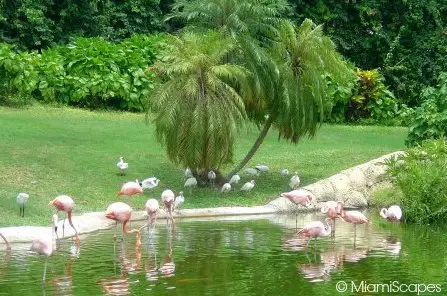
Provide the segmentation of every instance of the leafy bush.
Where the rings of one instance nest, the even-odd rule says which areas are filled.
[[[35,53],[28,53],[26,52],[16,53],[12,46],[0,43],[0,103],[4,105],[11,105],[16,106],[25,104],[29,101],[31,93],[35,88],[38,82],[38,78],[36,66],[39,56]]]
[[[95,109],[100,108],[108,108],[135,111],[145,111],[153,85],[153,73],[145,71],[150,64],[155,60],[163,39],[161,35],[148,36],[140,35],[135,35],[116,44],[108,42],[100,38],[77,38],[67,46],[57,46],[42,52],[42,54],[23,52],[16,53],[12,47],[4,44],[0,44],[0,70],[3,70],[0,79],[5,97],[16,93],[25,94],[32,94],[36,99],[48,102],[60,102],[70,105]]]
[[[415,223],[429,223],[447,221],[447,142],[441,139],[424,141],[421,146],[418,146],[411,149],[404,155],[390,159],[387,163],[388,167],[388,172],[391,176],[393,181],[403,192],[402,203],[405,221]]]
[[[350,100],[346,113],[346,118],[351,121],[355,121],[364,118],[371,118],[378,122],[385,123],[390,121],[396,116],[398,109],[397,101],[392,92],[390,92],[383,82],[384,80],[382,75],[376,70],[357,70],[357,75],[359,80],[358,87],[354,93],[353,97]]]
[[[421,106],[415,110],[415,114],[410,123],[409,133],[406,142],[406,146],[413,146],[426,139],[447,137],[447,73],[441,73],[438,79],[438,83],[437,88],[432,87],[428,87],[423,90],[421,94],[421,99],[423,102]]]
[[[391,91],[385,86],[383,76],[376,70],[364,70],[356,69],[357,79],[348,85],[343,86],[334,84],[329,80],[328,84],[330,89],[333,103],[332,113],[330,117],[330,121],[335,122],[340,122],[344,121],[351,122],[369,122],[377,125],[377,123],[391,125],[401,124],[401,122],[398,102]]]

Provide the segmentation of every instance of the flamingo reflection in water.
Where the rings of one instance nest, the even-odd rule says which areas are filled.
[[[170,228],[169,227],[167,236],[168,242],[168,248],[167,253],[163,261],[163,263],[159,269],[163,277],[171,277],[175,275],[175,264],[173,260],[173,254],[172,249],[173,241],[172,243],[173,237],[172,228]]]
[[[129,259],[126,254],[125,244],[124,240],[120,242],[121,245],[119,257],[120,267],[120,274],[97,282],[102,286],[103,292],[107,295],[119,296],[124,295],[131,295],[130,287],[130,283],[128,277],[129,274],[133,274],[137,272],[141,269],[141,248],[137,246],[135,249],[135,259]],[[114,243],[115,257],[116,259],[116,240]],[[115,268],[116,271],[116,265]]]

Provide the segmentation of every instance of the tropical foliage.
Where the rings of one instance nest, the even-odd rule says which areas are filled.
[[[34,98],[47,102],[58,102],[70,105],[92,108],[109,108],[134,111],[142,111],[146,110],[148,98],[153,87],[154,78],[152,73],[144,71],[155,59],[161,45],[162,36],[151,36],[135,35],[116,44],[108,42],[100,38],[78,38],[66,46],[57,46],[47,50],[43,50],[41,54],[15,51],[13,47],[5,44],[0,44],[0,82],[2,86],[1,100],[5,101],[16,96],[25,97],[33,94]]]
[[[380,0],[358,1],[320,0],[289,0],[295,9],[295,17],[299,22],[309,17],[317,23],[325,25],[325,31],[334,41],[343,55],[361,69],[372,69],[381,68],[386,80],[386,84],[391,86],[390,90],[407,105],[412,106],[420,104],[419,95],[421,90],[427,86],[434,85],[440,72],[447,68],[447,40],[446,36],[447,8],[444,0],[423,1],[413,0],[400,0],[392,1]]]
[[[447,73],[441,73],[438,79],[438,83],[437,87],[429,87],[423,90],[421,94],[421,98],[423,101],[422,105],[418,108],[415,111],[409,126],[409,133],[406,142],[407,146],[413,146],[420,143],[426,139],[447,138]]]
[[[402,205],[405,210],[404,218],[407,222],[420,223],[426,223],[443,222],[447,220],[447,143],[444,139],[423,141],[421,145],[408,150],[406,154],[388,161],[388,172],[392,176],[393,180],[403,193],[402,201]]]

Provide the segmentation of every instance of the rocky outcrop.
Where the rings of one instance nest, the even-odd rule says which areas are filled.
[[[388,187],[392,185],[387,181],[385,160],[389,159],[395,155],[399,155],[405,152],[400,151],[391,153],[357,166],[345,170],[326,179],[321,180],[317,182],[303,187],[314,194],[316,198],[316,202],[311,206],[307,208],[297,206],[284,197],[278,197],[266,206],[274,208],[281,212],[296,211],[306,211],[318,209],[322,202],[330,200],[343,201],[346,207],[362,208],[367,207],[373,191],[378,188]]]

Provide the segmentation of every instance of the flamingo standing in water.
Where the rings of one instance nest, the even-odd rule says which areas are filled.
[[[8,241],[5,236],[1,233],[0,232],[0,237],[4,240],[6,247],[7,250],[10,250],[11,248],[11,247]]]
[[[380,214],[381,216],[389,221],[400,221],[402,217],[402,211],[400,207],[396,205],[392,205],[394,206],[390,206],[388,209],[384,208],[381,209]]]
[[[342,202],[338,202],[338,204],[341,210],[339,216],[344,222],[347,222],[353,224],[354,230],[354,241],[355,243],[356,233],[356,225],[359,224],[364,224],[369,223],[368,219],[365,215],[358,211],[345,211],[343,207],[343,203]]]
[[[42,255],[46,256],[42,281],[45,282],[46,276],[46,272],[48,257],[52,255],[55,252],[56,248],[56,241],[54,235],[56,231],[56,227],[58,219],[58,218],[57,214],[54,214],[52,220],[51,237],[46,237],[34,240],[31,245],[30,250]]]
[[[310,192],[306,190],[302,189],[298,189],[300,190],[294,190],[280,194],[280,196],[288,198],[288,199],[296,205],[307,206],[314,200],[314,195]],[[296,229],[297,227],[297,212],[296,214]]]
[[[168,190],[170,189],[163,191],[161,196],[164,206],[169,218],[171,219],[171,222],[173,222],[173,220],[172,213],[174,209],[175,195],[172,190]]]
[[[315,239],[315,243],[316,245],[316,240],[318,237],[322,237],[329,236],[332,232],[330,223],[328,222],[332,220],[329,218],[325,218],[326,225],[320,221],[313,221],[305,225],[304,228],[297,232],[298,235],[306,237],[309,239],[307,243],[307,248],[308,246],[310,241],[313,237]]]
[[[141,245],[141,239],[140,230],[136,229],[128,230],[127,228],[127,224],[131,218],[132,208],[125,203],[121,202],[117,202],[110,204],[105,213],[106,218],[116,221],[116,228],[118,223],[123,223],[122,230],[122,239],[124,239],[123,234],[136,233],[136,246],[138,249]],[[116,233],[113,238],[116,239]]]
[[[339,215],[341,212],[341,204],[335,201],[326,201],[321,208],[321,212],[325,214],[327,214],[328,217],[332,219],[333,225],[332,233],[334,236],[335,232],[335,219],[339,217]]]
[[[152,198],[150,199],[148,199],[145,205],[145,209],[147,213],[148,217],[148,220],[146,225],[142,227],[144,228],[145,226],[154,225],[156,219],[157,213],[159,209],[159,204],[157,200]]]
[[[76,235],[76,241],[79,245],[80,240],[79,235],[77,230],[73,224],[72,219],[72,212],[74,204],[74,202],[72,198],[66,195],[60,195],[53,200],[49,202],[49,205],[53,205],[55,206],[57,210],[56,215],[59,211],[63,211],[67,213],[67,215],[69,223],[74,230]],[[64,221],[62,225],[63,227],[63,238],[64,236],[64,232],[65,218]]]

